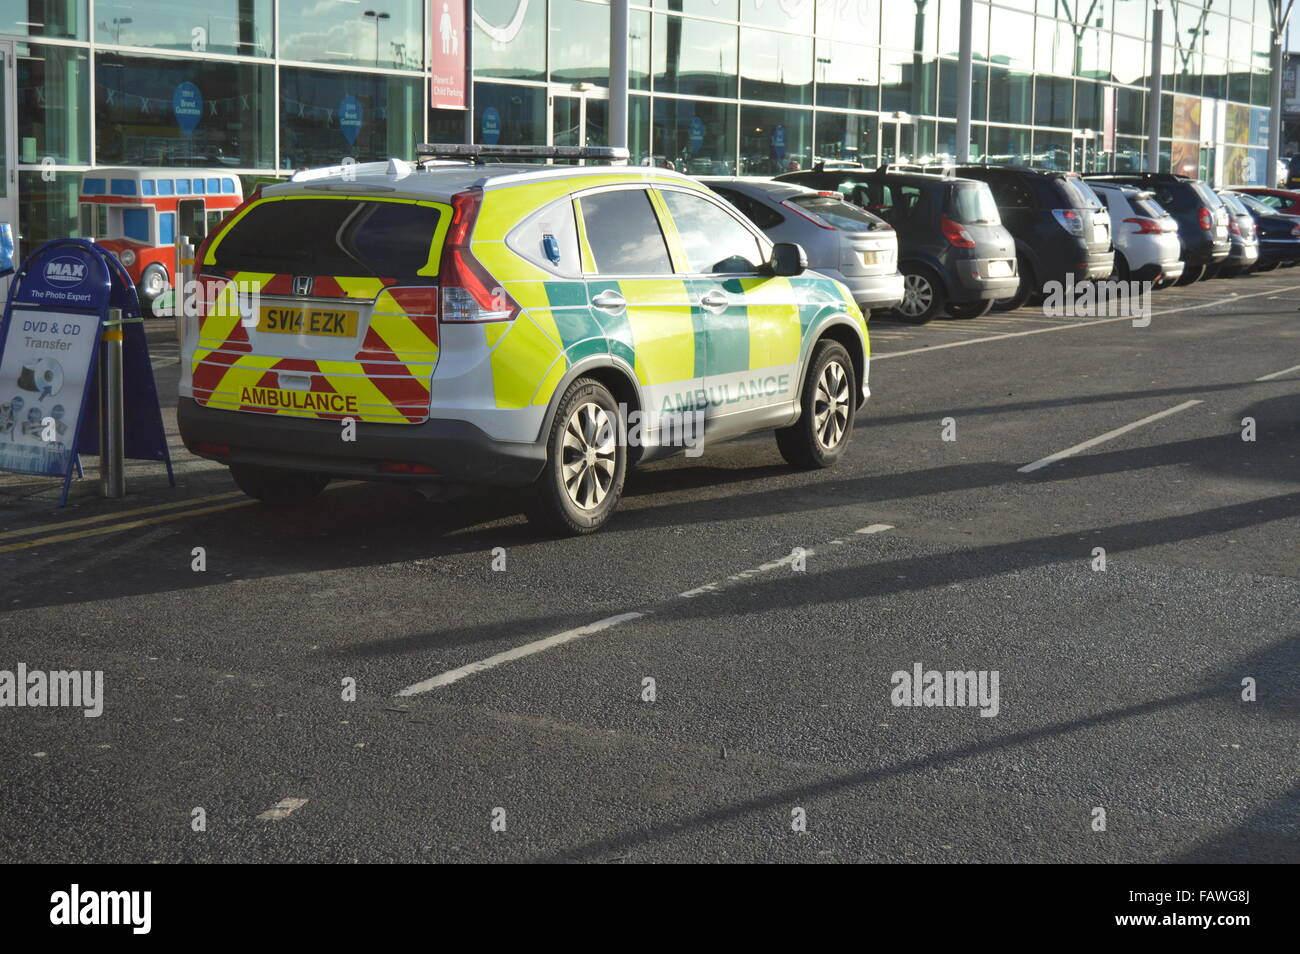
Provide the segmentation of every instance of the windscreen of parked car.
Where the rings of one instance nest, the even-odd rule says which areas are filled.
[[[1248,211],[1264,215],[1272,215],[1277,214],[1277,210],[1263,203],[1253,196],[1242,194],[1236,194],[1235,196]]]
[[[255,204],[218,241],[212,252],[217,269],[320,275],[382,277],[415,276],[428,266],[439,214],[435,208],[408,203],[326,198],[287,198]]]
[[[1197,181],[1187,183],[1197,195],[1203,204],[1212,209],[1217,209],[1222,207],[1223,203],[1217,194],[1205,184]]]
[[[1134,212],[1142,216],[1156,219],[1169,216],[1169,212],[1157,201],[1153,195],[1136,195],[1129,198],[1129,203]]]
[[[804,211],[821,219],[828,224],[847,232],[868,232],[881,227],[885,224],[877,217],[845,201],[838,196],[825,196],[814,194],[802,194],[791,197],[787,201]]]
[[[949,204],[949,214],[956,221],[963,224],[1000,225],[1001,221],[999,212],[988,185],[983,182],[954,183],[950,193]]]

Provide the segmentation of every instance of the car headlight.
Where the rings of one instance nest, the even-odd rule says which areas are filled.
[[[124,266],[130,267],[136,262],[136,255],[134,251],[128,248],[121,251],[119,255],[119,259]]]

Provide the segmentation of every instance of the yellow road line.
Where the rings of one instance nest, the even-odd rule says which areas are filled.
[[[96,536],[183,519],[194,516],[245,507],[254,505],[258,502],[249,498],[227,503],[132,521],[65,533],[59,533],[35,539],[0,546],[0,553],[4,553],[73,540],[83,539]]]
[[[81,526],[177,508],[229,499],[244,496],[240,490],[224,493],[198,497],[124,511],[109,513],[58,523],[54,525],[41,525],[0,532],[0,540],[10,539],[61,530],[67,528]]]

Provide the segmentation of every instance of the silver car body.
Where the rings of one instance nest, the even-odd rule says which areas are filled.
[[[1252,267],[1258,260],[1260,249],[1254,218],[1237,197],[1230,192],[1222,191],[1218,193],[1228,210],[1235,228],[1230,225],[1230,237],[1232,244],[1232,250],[1225,264],[1232,266]]]
[[[838,193],[821,193],[797,184],[752,178],[726,177],[701,177],[701,181],[733,204],[774,242],[798,243],[806,252],[809,267],[844,284],[862,310],[891,309],[903,299],[903,279],[898,270],[897,236],[892,227],[875,215],[844,201]]]

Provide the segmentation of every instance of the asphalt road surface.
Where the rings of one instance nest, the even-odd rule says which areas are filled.
[[[37,707],[0,710],[0,862],[294,861],[1300,861],[1300,269],[1158,292],[1151,326],[1049,319],[1036,309],[917,328],[873,319],[872,396],[841,466],[815,474],[787,470],[767,434],[631,474],[619,515],[595,537],[557,541],[536,538],[504,491],[437,503],[390,485],[338,484],[305,509],[277,512],[239,496],[222,468],[186,455],[174,435],[176,342],[163,322],[148,329],[178,468],[174,490],[154,464],[131,464],[126,501],[100,499],[92,470],[59,511],[53,481],[0,476],[1,668],[103,670],[103,715]],[[987,705],[900,706],[895,676],[915,669],[983,673]]]

